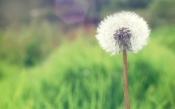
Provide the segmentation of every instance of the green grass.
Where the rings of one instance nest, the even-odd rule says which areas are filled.
[[[73,42],[65,42],[54,51],[51,56],[47,58],[44,62],[31,69],[26,69],[24,68],[21,70],[7,64],[0,64],[0,74],[4,76],[0,76],[0,109],[124,109],[122,79],[122,55],[118,54],[115,56],[111,56],[100,48],[95,39],[95,38],[90,39],[86,38],[78,38]],[[129,76],[129,92],[131,105],[131,109],[173,109],[175,106],[175,67],[174,68],[175,60],[175,56],[174,51],[167,46],[167,44],[161,44],[162,31],[172,29],[167,27],[168,28],[153,31],[151,38],[147,46],[137,54],[128,54]],[[161,31],[159,35],[157,31]],[[175,34],[172,30],[173,34]]]
[[[169,26],[171,27],[164,27],[156,29],[153,33],[153,35],[156,41],[157,40],[160,44],[161,45],[167,46],[168,49],[170,49],[175,52],[175,27],[173,26]]]

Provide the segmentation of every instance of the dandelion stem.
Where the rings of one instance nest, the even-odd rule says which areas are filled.
[[[130,109],[129,97],[128,90],[128,71],[127,58],[127,54],[126,50],[123,50],[123,83],[124,93],[124,97],[125,109]]]

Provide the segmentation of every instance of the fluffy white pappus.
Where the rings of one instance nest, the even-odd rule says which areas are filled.
[[[122,28],[128,28],[130,31],[131,35],[130,40],[132,51],[129,52],[137,53],[140,49],[141,50],[143,46],[147,44],[147,42],[150,32],[150,30],[147,23],[144,19],[133,12],[121,11],[123,12],[116,13],[112,15],[106,17],[99,25],[97,29],[97,33],[96,37],[100,45],[105,51],[110,53],[111,55],[115,55],[115,54],[120,52],[121,50],[118,43],[117,42],[114,38],[114,33],[115,35],[116,31]]]

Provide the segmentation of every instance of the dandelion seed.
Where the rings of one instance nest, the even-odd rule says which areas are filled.
[[[147,24],[145,20],[136,14],[132,12],[131,12],[121,11],[123,12],[112,14],[114,15],[107,16],[99,25],[97,29],[97,33],[96,37],[98,40],[102,48],[106,51],[110,53],[113,55],[119,52],[124,50],[135,53],[142,49],[143,46],[147,44],[147,40],[149,36],[150,32],[150,31]]]

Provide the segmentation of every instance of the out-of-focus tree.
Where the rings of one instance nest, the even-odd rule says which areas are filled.
[[[90,2],[90,7],[89,14],[94,16],[95,18],[99,19],[105,16],[106,16],[107,12],[108,13],[114,12],[127,9],[144,9],[148,7],[153,0],[89,0]]]
[[[128,7],[135,8],[146,8],[151,2],[152,1],[154,0],[128,0]]]
[[[175,0],[155,0],[150,7],[151,19],[152,25],[155,26],[170,25],[175,23],[175,11],[174,13],[175,7]]]
[[[132,9],[145,8],[154,0],[117,0],[115,3],[116,6],[120,9],[121,9],[124,8],[122,9],[127,8]]]

